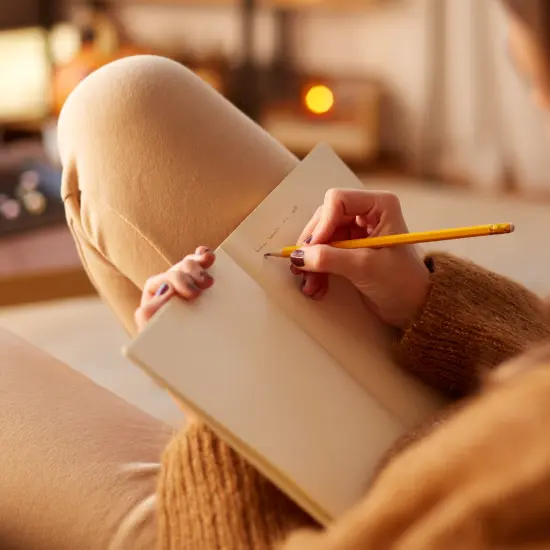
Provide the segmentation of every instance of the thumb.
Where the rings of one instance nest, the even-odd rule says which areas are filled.
[[[302,248],[293,252],[290,258],[292,264],[296,267],[304,271],[319,273],[325,273],[337,275],[345,277],[349,279],[356,279],[359,272],[363,271],[365,259],[366,250],[362,249],[341,249],[326,245],[314,245]]]

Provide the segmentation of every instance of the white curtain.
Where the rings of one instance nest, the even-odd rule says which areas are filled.
[[[426,162],[432,174],[467,181],[485,189],[500,189],[509,182],[524,190],[550,190],[550,125],[547,116],[538,112],[531,103],[527,86],[515,72],[507,55],[505,20],[502,8],[497,0],[428,0],[433,3],[427,12],[430,22],[427,27],[432,40],[428,40],[429,81],[433,85],[427,86],[425,128],[423,145]]]

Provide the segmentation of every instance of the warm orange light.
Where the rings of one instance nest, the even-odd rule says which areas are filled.
[[[334,94],[326,85],[315,85],[308,90],[305,97],[305,102],[306,106],[312,113],[320,115],[328,113],[334,105]]]
[[[222,81],[218,74],[212,70],[199,68],[195,72],[199,77],[207,83],[211,85],[213,88],[219,92],[222,92],[222,88],[223,86]]]

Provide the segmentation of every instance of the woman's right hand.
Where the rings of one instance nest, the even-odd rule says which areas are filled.
[[[194,300],[200,296],[204,290],[213,286],[214,280],[207,271],[215,263],[215,254],[206,247],[202,246],[196,249],[195,254],[186,256],[182,261],[172,267],[166,272],[152,277],[146,282],[143,292],[140,307],[136,310],[134,318],[139,332],[143,330],[149,320],[157,313],[160,308],[176,295],[185,300],[190,301]]]
[[[332,189],[327,193],[323,204],[306,227],[299,240],[304,245],[291,256],[293,273],[304,276],[302,288],[305,294],[312,297],[322,297],[326,291],[327,279],[326,274],[340,275],[351,281],[364,296],[369,307],[385,322],[402,330],[412,323],[426,301],[430,285],[430,273],[414,246],[403,246],[379,249],[338,249],[325,244],[336,241],[408,233],[408,229],[403,216],[399,199],[391,193],[362,190]]]

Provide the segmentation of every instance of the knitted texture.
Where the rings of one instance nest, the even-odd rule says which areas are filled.
[[[164,455],[162,472],[159,483],[159,510],[160,550],[192,549],[197,550],[241,550],[245,549],[271,550],[291,532],[299,527],[314,527],[314,522],[283,494],[229,447],[220,441],[210,429],[197,422],[192,422],[188,428],[171,442]]]
[[[399,364],[406,370],[416,375],[429,385],[452,397],[462,397],[478,390],[486,372],[528,348],[532,344],[548,336],[548,318],[546,310],[538,297],[517,283],[479,267],[472,263],[444,254],[438,254],[429,258],[433,265],[432,288],[423,310],[416,321],[405,333],[396,350]]]

